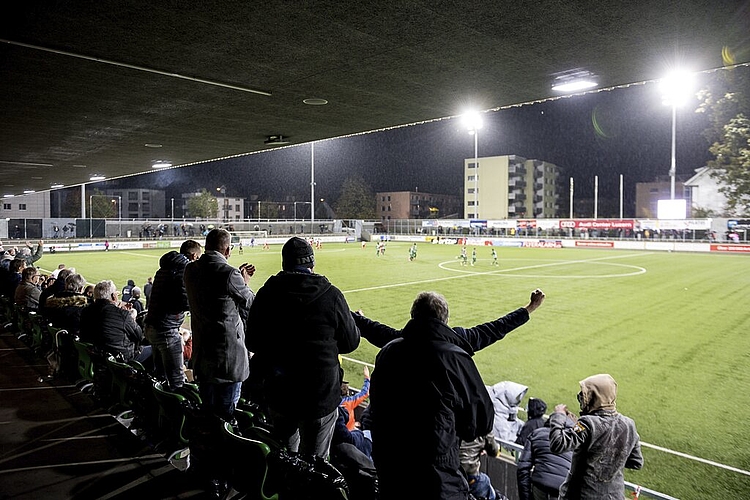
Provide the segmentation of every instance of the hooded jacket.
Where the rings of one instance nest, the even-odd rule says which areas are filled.
[[[581,405],[581,415],[573,429],[565,426],[566,415],[556,412],[550,416],[550,448],[553,453],[562,453],[573,449],[573,454],[570,473],[560,488],[560,499],[579,500],[622,500],[624,488],[623,468],[640,469],[643,464],[639,438],[634,421],[616,411],[617,384],[609,374],[599,374],[587,378],[580,382],[581,391],[579,395],[579,401]]]
[[[492,403],[470,354],[471,348],[467,341],[455,333],[450,327],[436,319],[411,319],[403,330],[403,337],[389,343],[378,353],[371,379],[370,410],[372,420],[373,456],[377,468],[382,497],[392,499],[408,498],[451,499],[468,499],[468,484],[462,471],[459,456],[460,440],[472,441],[479,436],[486,436],[492,430],[493,412]],[[411,402],[415,396],[420,402],[420,418],[416,424],[412,421]],[[404,393],[407,387],[419,388],[420,393],[416,395]]]
[[[245,344],[245,330],[244,323],[255,295],[244,281],[239,270],[228,264],[226,259],[220,252],[207,250],[199,259],[187,265],[185,269],[184,278],[191,314],[191,323],[193,335],[193,355],[192,359],[195,377],[199,382],[214,383],[242,382],[249,376],[248,354]]]
[[[552,453],[549,444],[549,435],[550,431],[549,420],[543,426],[534,430],[525,442],[524,450],[519,454],[517,464],[517,480],[519,495],[519,500],[533,500],[532,485],[541,489],[552,497],[557,497],[560,487],[567,475],[571,465],[572,451],[567,451],[560,454]],[[573,428],[574,422],[570,419],[566,419],[566,428]]]
[[[319,418],[333,412],[340,405],[341,399],[338,355],[353,352],[359,345],[360,335],[343,294],[325,276],[307,272],[282,271],[268,279],[259,290],[248,319],[247,342],[248,350],[253,353],[252,363],[253,377],[262,388],[268,406],[283,415],[297,415],[301,420]]]
[[[159,263],[160,267],[155,274],[153,283],[148,301],[148,311],[144,323],[157,329],[176,330],[182,325],[185,315],[185,311],[189,310],[189,304],[183,276],[186,267],[189,261],[185,255],[175,251],[170,251],[161,257]]]
[[[496,438],[506,441],[515,442],[520,431],[524,423],[517,418],[520,403],[528,391],[528,387],[524,385],[509,381],[501,381],[492,386],[486,386],[493,403],[495,415],[494,419],[493,432]]]

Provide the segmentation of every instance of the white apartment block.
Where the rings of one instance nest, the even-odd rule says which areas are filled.
[[[464,218],[471,219],[547,218],[554,218],[557,212],[559,195],[557,187],[562,170],[555,165],[541,160],[531,160],[515,155],[500,156],[479,158],[476,165],[474,159],[465,159],[464,172]]]

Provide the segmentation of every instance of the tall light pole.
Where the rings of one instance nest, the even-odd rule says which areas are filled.
[[[222,194],[223,198],[223,204],[221,214],[222,212],[222,221],[224,221],[228,218],[227,209],[226,187],[227,186],[223,185],[221,186],[216,188],[216,190],[220,192]]]
[[[676,113],[677,107],[683,105],[689,98],[692,88],[692,75],[685,72],[674,72],[660,81],[660,86],[663,104],[670,106],[672,111],[671,130],[671,160],[669,173],[670,179],[670,199],[675,200],[676,158]]]
[[[477,112],[468,112],[463,117],[463,121],[470,135],[473,135],[474,139],[474,212],[473,214],[475,219],[479,219],[478,194],[478,180],[479,174],[478,151],[478,130],[482,128],[483,122],[481,115]]]

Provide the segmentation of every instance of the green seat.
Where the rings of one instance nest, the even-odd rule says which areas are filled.
[[[262,442],[242,436],[236,433],[230,423],[224,422],[222,427],[225,452],[229,457],[237,457],[237,460],[231,461],[231,469],[229,478],[231,486],[240,493],[246,494],[244,498],[260,500],[278,500],[278,494],[268,495],[266,491],[266,481],[268,474],[268,456],[271,450],[268,445]]]
[[[158,411],[155,429],[159,434],[163,445],[170,447],[188,446],[189,442],[189,438],[187,430],[188,426],[187,424],[190,400],[186,396],[171,391],[164,387],[161,382],[155,381],[153,385],[153,393],[158,407]]]
[[[134,384],[137,368],[127,363],[120,361],[109,355],[105,357],[105,364],[109,373],[111,382],[110,391],[112,398],[113,406],[109,409],[117,414],[118,420],[131,422],[134,416],[133,411],[136,402],[137,392]]]
[[[91,355],[91,350],[93,349],[93,345],[88,343],[73,339],[73,345],[77,354],[77,364],[79,379],[76,384],[82,392],[90,392],[93,390],[94,380],[94,364]]]

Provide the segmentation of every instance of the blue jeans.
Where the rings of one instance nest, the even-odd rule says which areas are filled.
[[[242,382],[217,383],[199,382],[199,390],[202,403],[211,411],[218,416],[226,420],[231,420],[232,416],[240,397]]]
[[[492,486],[489,476],[482,472],[480,472],[476,475],[469,475],[468,477],[469,489],[470,493],[476,497],[481,497],[490,500],[495,500],[496,496],[494,488]]]
[[[155,327],[150,325],[146,325],[146,337],[153,348],[154,367],[157,377],[166,379],[171,389],[180,387],[184,384],[185,378],[183,367],[184,363],[182,339],[178,329],[164,329]]]

